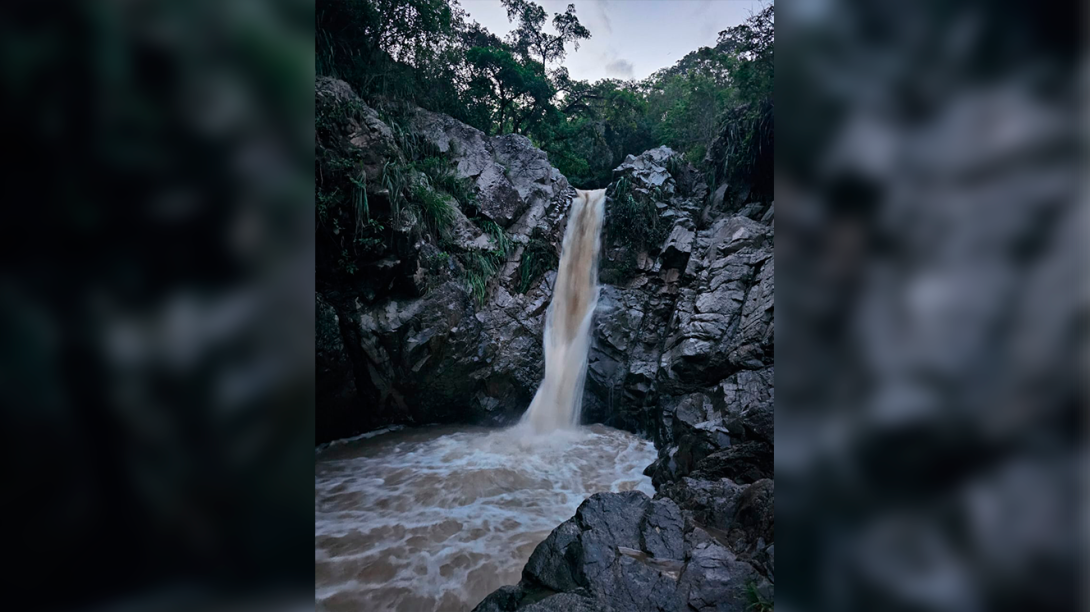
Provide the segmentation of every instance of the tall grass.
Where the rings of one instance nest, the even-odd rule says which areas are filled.
[[[460,254],[459,258],[465,270],[465,278],[467,289],[473,297],[479,306],[483,306],[487,297],[488,287],[489,282],[501,268],[506,258],[504,254],[498,250],[491,251],[472,251]]]
[[[550,270],[556,269],[560,261],[555,248],[542,237],[540,231],[534,231],[522,254],[518,271],[519,277],[518,291],[524,295],[538,278]]]
[[[427,230],[431,232],[441,240],[448,237],[455,218],[455,212],[449,200],[441,194],[435,192],[423,185],[416,185],[412,190],[413,199],[420,213],[419,217],[424,224]]]

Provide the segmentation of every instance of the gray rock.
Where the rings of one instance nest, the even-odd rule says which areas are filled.
[[[519,604],[523,597],[524,591],[520,586],[508,585],[499,588],[484,599],[474,608],[472,612],[513,612],[518,609]]]
[[[329,122],[340,131],[333,136],[338,148],[351,147],[359,152],[359,161],[366,177],[378,181],[383,166],[387,160],[402,160],[402,154],[398,148],[391,128],[382,121],[376,111],[365,104],[345,81],[324,77],[317,77],[315,83],[316,114],[320,117],[327,117]]]
[[[602,602],[589,597],[568,593],[558,593],[520,609],[520,612],[611,612],[615,609]]]
[[[574,519],[569,519],[551,532],[544,542],[536,547],[523,571],[524,578],[533,582],[557,591],[574,590],[586,585],[586,579],[582,572],[583,553],[581,540],[582,530]]]
[[[750,606],[748,587],[762,579],[750,563],[739,560],[727,547],[712,543],[703,543],[692,550],[691,558],[679,580],[679,590],[690,609],[700,612],[708,611],[725,612],[745,612]]]
[[[482,212],[505,228],[510,226],[525,213],[537,207],[538,215],[547,203],[568,192],[567,182],[549,164],[545,153],[533,147],[527,137],[512,134],[488,138],[481,132],[448,116],[418,109],[413,118],[413,128],[442,152],[448,154],[457,164],[457,176],[474,180],[477,193],[477,200]]]
[[[656,499],[661,497],[674,500],[681,509],[699,525],[726,531],[732,527],[741,497],[748,487],[744,485],[739,485],[728,479],[711,480],[683,477],[678,480],[667,483],[659,489]]]
[[[684,539],[683,534],[684,520],[676,503],[669,499],[657,499],[651,502],[650,508],[645,515],[643,524],[641,528],[642,542],[641,549],[646,551],[658,559],[684,559]]]
[[[771,443],[774,438],[774,368],[770,367],[760,370],[741,370],[721,382],[719,386],[724,402],[726,411],[725,424],[729,431],[740,438],[759,440]]]
[[[577,510],[574,518],[582,530],[604,534],[604,538],[614,546],[625,546],[631,548],[640,548],[640,522],[650,503],[650,499],[640,491],[628,491],[622,493],[596,494],[584,501]]]
[[[680,222],[674,225],[664,244],[662,255],[663,267],[685,269],[692,251],[695,234],[692,228],[685,222]]]
[[[728,478],[739,483],[751,483],[761,479],[773,477],[774,465],[772,445],[766,442],[754,441],[745,441],[707,455],[696,462],[691,473],[694,477],[706,479]]]

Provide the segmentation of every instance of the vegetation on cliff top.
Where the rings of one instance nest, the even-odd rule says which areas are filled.
[[[611,182],[611,171],[626,157],[663,144],[685,154],[689,161],[701,164],[709,151],[710,135],[721,135],[707,165],[713,179],[745,181],[761,171],[756,157],[771,153],[774,6],[770,4],[741,25],[721,31],[716,46],[701,48],[643,80],[604,79],[593,83],[572,79],[562,63],[568,50],[594,35],[581,24],[573,6],[550,17],[543,8],[529,0],[501,0],[516,28],[503,40],[468,18],[456,0],[371,0],[367,1],[317,0],[317,73],[346,80],[367,102],[405,101],[452,116],[490,134],[515,133],[527,135],[576,188],[600,188]]]

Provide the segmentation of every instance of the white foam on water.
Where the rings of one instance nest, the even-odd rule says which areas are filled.
[[[469,611],[486,595],[502,585],[516,583],[532,551],[557,525],[573,516],[579,504],[593,493],[636,489],[653,496],[654,490],[642,470],[656,458],[653,444],[628,433],[598,425],[540,435],[527,425],[501,430],[473,428],[432,428],[391,433],[318,454],[316,468],[315,538],[316,600],[328,610]]]
[[[387,433],[403,429],[402,425],[393,425],[384,428],[363,433],[352,437],[334,440],[316,446],[316,453],[319,454],[329,449],[339,447],[366,439],[372,438]]]

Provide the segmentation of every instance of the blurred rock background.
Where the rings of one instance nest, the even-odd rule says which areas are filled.
[[[313,5],[304,1],[7,3],[0,10],[0,94],[4,103],[0,142],[6,150],[0,219],[0,398],[6,471],[5,504],[13,536],[5,540],[4,608],[26,610],[99,609],[235,609],[244,604],[272,610],[310,602],[311,566],[314,361],[313,250]]]
[[[1085,195],[1082,190],[1086,70],[1079,3],[877,2],[779,2],[777,161],[777,348],[776,456],[779,605],[781,610],[1072,610],[1079,601],[1086,512],[1079,508],[1086,370]]]

